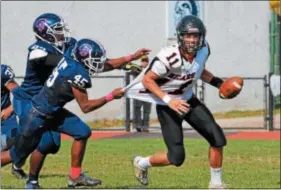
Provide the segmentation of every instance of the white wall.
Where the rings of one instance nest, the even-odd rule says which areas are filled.
[[[211,55],[206,67],[219,76],[228,77],[228,76],[259,77],[269,73],[269,30],[270,12],[267,1],[214,1],[205,1],[205,21],[208,32],[207,35],[211,48]],[[206,101],[208,106],[214,111],[228,111],[234,109],[261,109],[263,105],[263,85],[262,81],[245,81],[245,86],[239,97],[236,99],[226,101],[217,99],[217,92],[211,87],[206,87]]]
[[[166,2],[162,1],[86,1],[82,2],[76,1],[50,1],[38,2],[34,1],[28,2],[5,1],[1,3],[1,62],[12,66],[18,76],[24,75],[26,61],[27,48],[34,40],[32,29],[33,20],[39,15],[45,12],[53,12],[62,16],[69,23],[69,27],[72,31],[72,35],[77,38],[88,37],[100,40],[107,50],[109,58],[117,57],[133,53],[137,48],[147,47],[152,49],[151,58],[157,53],[161,47],[167,44],[166,33]],[[269,13],[268,2],[264,1],[257,2],[243,1],[228,2],[224,1],[204,1],[204,19],[208,30],[207,38],[211,46],[212,54],[207,64],[207,68],[219,76],[231,76],[235,75],[244,76],[261,76],[268,73],[269,61],[269,36],[268,31]],[[241,95],[241,99],[233,100],[227,102],[218,100],[216,90],[209,88],[206,89],[206,102],[212,111],[221,111],[235,109],[256,109],[262,107],[262,92],[261,84],[250,83]],[[123,101],[116,101],[95,112],[85,115],[79,111],[76,103],[72,102],[67,107],[87,120],[91,120],[95,118],[114,118],[123,116]],[[113,88],[123,85],[122,80],[99,80],[93,81],[93,88],[90,92],[91,97],[102,96]],[[111,74],[118,75],[123,73],[115,71],[106,74]]]

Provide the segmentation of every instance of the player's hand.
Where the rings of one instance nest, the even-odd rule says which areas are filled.
[[[117,88],[113,90],[112,93],[114,97],[114,99],[119,99],[124,96],[125,90],[122,88]]]
[[[9,107],[1,111],[1,120],[5,120],[6,119],[11,115],[13,111],[13,107],[11,106],[10,106]]]
[[[171,99],[169,102],[168,106],[173,110],[177,112],[177,113],[181,115],[187,113],[190,109],[190,105],[188,103],[187,104],[185,100],[177,99]]]
[[[132,57],[133,55],[132,60],[136,60],[140,58],[144,55],[148,55],[151,51],[152,50],[145,48],[143,48],[138,50],[132,55]]]

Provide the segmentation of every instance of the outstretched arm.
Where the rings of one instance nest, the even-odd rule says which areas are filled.
[[[139,59],[141,56],[149,54],[149,53],[151,50],[149,49],[144,48],[137,50],[135,53],[128,56],[126,56],[118,58],[112,59],[108,59],[105,65],[103,73],[104,72],[105,72],[113,70],[121,67],[131,61]]]
[[[83,112],[84,113],[88,113],[94,110],[98,109],[104,105],[108,102],[112,101],[113,99],[117,99],[121,98],[124,94],[124,90],[121,88],[117,88],[107,95],[103,97],[96,99],[89,100],[88,97],[87,91],[78,88],[72,87],[72,90],[75,98],[80,107]]]

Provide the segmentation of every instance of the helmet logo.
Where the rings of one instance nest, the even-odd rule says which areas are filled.
[[[87,43],[83,44],[79,47],[78,51],[80,56],[84,57],[89,55],[89,54],[92,50],[91,46],[89,45],[91,44],[85,44]]]
[[[189,28],[188,31],[190,33],[199,33],[199,29],[197,28]]]
[[[47,20],[44,18],[39,19],[36,23],[36,27],[38,30],[38,31],[42,32],[46,27]]]

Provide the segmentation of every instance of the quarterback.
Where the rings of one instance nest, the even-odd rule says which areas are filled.
[[[182,123],[184,119],[187,122],[201,135],[207,140],[210,146],[209,151],[209,157],[211,180],[210,178],[209,188],[225,188],[226,186],[222,179],[223,147],[227,144],[225,136],[221,128],[216,122],[213,116],[207,107],[201,102],[197,98],[193,93],[193,87],[197,80],[201,79],[205,82],[217,88],[219,88],[224,81],[210,73],[205,67],[206,62],[210,54],[210,47],[205,38],[206,32],[205,26],[201,20],[195,16],[190,15],[182,18],[176,28],[178,44],[163,48],[154,58],[147,69],[143,71],[139,77],[126,87],[126,96],[132,98],[157,104],[156,109],[162,132],[164,141],[167,148],[167,152],[159,152],[147,157],[139,156],[134,156],[132,160],[136,173],[136,178],[142,185],[148,185],[148,168],[152,167],[173,165],[178,167],[182,165],[185,159],[185,153]]]

